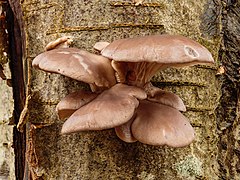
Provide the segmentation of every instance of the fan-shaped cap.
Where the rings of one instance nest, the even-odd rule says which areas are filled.
[[[72,114],[78,109],[91,101],[99,95],[96,93],[91,92],[83,90],[81,90],[76,92],[67,95],[67,96],[62,99],[61,100],[58,104],[56,108],[56,110],[58,113],[60,119],[63,119],[68,117]]]
[[[100,41],[101,42],[94,43],[96,44],[92,47],[96,50],[101,51],[111,43],[107,42]]]
[[[174,93],[162,90],[159,88],[152,85],[150,81],[149,83],[144,86],[146,87],[144,87],[148,97],[147,99],[150,101],[155,102],[166,105],[170,106],[180,111],[186,111],[186,108],[181,98],[175,94]]]
[[[194,130],[188,121],[186,117],[182,115],[179,111],[174,108],[161,104],[152,102],[145,100],[141,101],[136,113],[136,117],[132,124],[132,133],[135,138],[139,141],[146,144],[153,145],[167,145],[173,147],[181,147],[189,145],[193,141],[194,137]]]
[[[138,107],[139,103],[137,99],[146,99],[146,93],[141,89],[133,86],[129,86],[122,84],[117,84],[109,89],[104,91],[97,97],[89,103],[74,112],[64,124],[62,128],[62,134],[66,134],[79,131],[94,130],[101,130],[111,128],[122,125],[131,119],[134,114],[136,108]]]
[[[133,62],[154,62],[164,64],[180,64],[185,63],[189,64],[200,63],[213,63],[214,61],[211,54],[205,47],[194,41],[186,37],[178,35],[153,35],[149,36],[130,38],[117,40],[111,43],[105,48],[101,52],[103,56],[112,59],[116,61]]]
[[[116,78],[118,82],[124,83],[141,87],[145,85],[145,83],[149,82],[152,77],[156,73],[161,69],[164,69],[171,66],[174,67],[178,67],[199,64],[206,64],[214,62],[210,52],[204,47],[198,43],[188,38],[182,36],[176,35],[154,35],[150,36],[123,39],[117,40],[111,43],[102,50],[101,54],[106,57],[113,60],[112,62],[112,66],[116,72]]]
[[[99,87],[110,87],[117,83],[116,82],[114,74],[114,70],[112,69],[110,60],[104,57],[97,55],[75,48],[60,48],[58,49],[54,49],[50,51],[45,52],[39,55],[34,59],[32,64],[33,66],[48,72],[58,73],[80,81],[82,81],[90,84],[94,84]]]
[[[148,96],[148,100],[154,102],[156,102],[162,104],[167,105],[176,109],[180,111],[186,111],[186,108],[181,98],[175,94],[170,92],[159,89],[159,90],[152,95],[153,96]]]
[[[70,45],[73,41],[71,36],[63,36],[65,37],[61,37],[53,41],[52,41],[46,45],[45,50],[47,51],[58,48],[69,48]]]

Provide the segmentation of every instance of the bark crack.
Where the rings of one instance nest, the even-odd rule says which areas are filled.
[[[14,110],[13,114],[14,120],[14,124],[18,124],[19,117],[24,105],[25,99],[25,88],[23,72],[23,63],[22,61],[23,57],[24,43],[25,39],[22,31],[23,27],[21,17],[22,19],[22,14],[21,9],[19,1],[8,0],[7,17],[7,28],[9,35],[9,47],[10,67],[12,75],[13,96],[14,98]],[[16,127],[14,127],[13,134],[13,142],[15,157],[15,173],[16,179],[22,180],[24,176],[25,154],[25,147],[26,143],[25,134],[25,129],[23,133],[19,132]]]

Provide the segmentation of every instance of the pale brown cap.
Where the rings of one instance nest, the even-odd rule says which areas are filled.
[[[109,45],[111,43],[102,41],[100,42],[95,43],[95,45],[93,47],[95,50],[102,51],[105,47]]]
[[[166,105],[170,106],[180,111],[186,111],[186,108],[181,98],[175,94],[174,93],[162,90],[160,88],[153,86],[149,81],[149,83],[144,86],[146,87],[144,87],[148,97],[147,99],[150,101],[155,102]]]
[[[135,119],[132,124],[132,133],[135,138],[139,141],[146,144],[153,145],[167,145],[171,147],[183,147],[189,145],[194,139],[194,130],[186,117],[182,115],[179,111],[172,107],[157,103],[152,102],[145,100],[141,101],[136,113],[137,115]]]
[[[104,91],[97,97],[89,103],[74,112],[64,124],[62,128],[62,134],[66,134],[79,131],[94,130],[100,130],[107,129],[119,126],[127,122],[131,119],[134,114],[136,108],[138,107],[139,103],[138,99],[146,99],[146,93],[142,89],[132,86],[121,84],[117,84],[109,89]]]
[[[177,35],[150,35],[152,36],[137,37],[133,38],[129,38],[117,40],[111,43],[105,48],[101,52],[103,56],[116,61],[133,62],[154,62],[164,64],[180,64],[185,63],[190,64],[209,63],[213,63],[214,61],[210,52],[206,48],[195,41],[183,36]]]
[[[53,41],[52,41],[46,45],[45,50],[47,51],[58,48],[69,48],[71,44],[73,41],[71,36],[63,36],[65,37],[61,37]]]
[[[91,92],[83,90],[82,90],[75,92],[67,95],[67,96],[62,99],[61,100],[58,104],[56,108],[56,110],[58,114],[60,119],[64,119],[68,117],[73,114],[76,110],[85,105],[91,101],[99,95],[96,93]]]
[[[110,87],[117,83],[114,75],[114,71],[111,66],[111,61],[104,57],[97,55],[75,48],[60,48],[58,49],[54,49],[50,51],[45,52],[39,55],[34,59],[32,64],[33,66],[48,72],[57,73],[67,76],[71,78],[91,84],[94,84],[99,87]]]

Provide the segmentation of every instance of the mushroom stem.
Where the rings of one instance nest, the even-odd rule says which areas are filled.
[[[140,62],[138,63],[127,63],[126,62],[128,71],[126,75],[126,84],[131,85],[133,85],[139,87],[144,87],[145,84],[148,83],[153,76],[157,72],[164,66],[161,64],[145,62]]]
[[[126,79],[127,71],[124,69],[126,69],[128,64],[116,62],[117,61],[112,60],[111,65],[115,71],[115,77],[118,83],[125,83]]]

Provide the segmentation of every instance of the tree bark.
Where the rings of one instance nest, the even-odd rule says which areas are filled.
[[[223,40],[219,54],[219,60],[221,64],[224,68],[226,72],[221,78],[221,82],[222,84],[221,89],[222,95],[219,101],[219,105],[216,111],[219,134],[218,154],[219,154],[218,158],[220,179],[240,179],[240,141],[239,135],[240,131],[239,126],[240,128],[240,109],[240,66],[240,1],[222,1],[222,27]]]
[[[0,10],[1,15],[0,30],[1,35],[0,42],[0,80],[1,86],[0,90],[1,94],[0,119],[1,123],[0,127],[2,132],[0,149],[2,153],[1,162],[0,176],[4,179],[9,177],[12,179],[23,179],[24,172],[25,156],[25,133],[20,133],[14,125],[18,123],[18,120],[24,105],[25,97],[25,87],[23,77],[23,63],[22,65],[23,51],[24,47],[22,45],[25,40],[24,35],[23,37],[20,24],[22,16],[21,11],[21,7],[18,1],[12,3],[8,1],[0,1],[1,5]],[[18,7],[14,6],[18,3]],[[12,164],[15,163],[15,166]]]
[[[129,1],[104,0],[100,1],[69,0],[42,1],[24,0],[21,5],[24,16],[24,26],[26,33],[26,53],[25,64],[29,64],[28,68],[23,69],[28,82],[26,94],[30,96],[27,109],[28,116],[24,116],[28,121],[26,131],[27,138],[26,143],[26,160],[27,164],[25,178],[34,179],[232,179],[240,178],[239,155],[239,94],[239,55],[239,3],[234,1],[215,0],[187,1],[183,0],[175,1],[150,1],[146,0],[141,4],[137,6]],[[110,130],[90,132],[82,132],[69,135],[59,135],[63,122],[58,119],[55,110],[56,105],[64,96],[81,88],[84,84],[60,75],[47,73],[32,68],[30,64],[35,56],[43,52],[46,44],[51,41],[63,36],[72,36],[74,40],[74,46],[94,53],[93,46],[97,41],[107,41],[111,42],[116,39],[162,33],[179,34],[192,38],[208,48],[213,55],[216,62],[215,66],[199,66],[177,69],[172,68],[159,72],[152,80],[154,85],[178,94],[183,100],[187,108],[186,116],[188,117],[196,132],[196,139],[189,147],[175,149],[164,146],[156,147],[142,144],[138,142],[130,144],[123,142],[116,137],[114,130]],[[217,70],[220,65],[226,71],[219,74]]]

